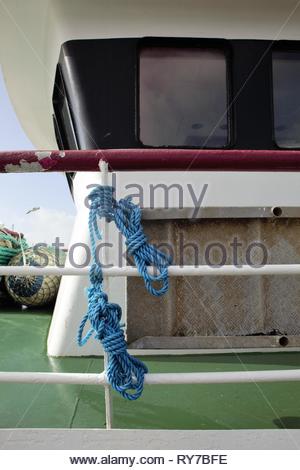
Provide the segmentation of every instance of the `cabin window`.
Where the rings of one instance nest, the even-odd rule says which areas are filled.
[[[296,51],[284,51],[275,50],[273,53],[273,94],[274,116],[274,135],[276,144],[280,147],[285,148],[293,148],[300,147],[300,52]]]
[[[211,48],[159,47],[154,47],[144,47],[140,52],[140,70],[139,111],[140,121],[139,138],[143,145],[159,147],[163,146],[221,148],[226,146],[229,140],[228,119],[227,62],[224,50]]]

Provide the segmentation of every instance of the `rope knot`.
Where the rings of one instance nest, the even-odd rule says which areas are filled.
[[[130,235],[128,237],[125,243],[126,243],[127,250],[130,255],[134,255],[138,250],[146,244],[147,244],[147,238],[142,229],[140,227],[137,231]]]
[[[127,346],[123,330],[119,329],[118,331],[114,331],[106,336],[102,339],[102,344],[105,351],[113,355],[117,355],[125,353],[127,350]]]
[[[169,285],[168,276],[168,267],[171,262],[168,256],[149,243],[143,229],[141,222],[141,209],[137,206],[133,204],[131,198],[128,197],[116,202],[114,223],[125,238],[128,253],[132,255],[138,270],[143,277],[147,289],[153,296],[160,296],[166,293]],[[148,273],[148,267],[153,267],[157,273],[153,275]],[[162,284],[158,287],[154,286],[157,281]]]
[[[93,263],[90,269],[90,276],[91,284],[93,285],[99,283],[101,284],[103,281],[103,275],[101,265],[100,265],[97,263]]]
[[[114,218],[114,206],[115,200],[113,196],[114,188],[110,186],[98,186],[89,194],[88,198],[90,202],[90,210],[95,211],[100,218],[105,218],[110,223]]]

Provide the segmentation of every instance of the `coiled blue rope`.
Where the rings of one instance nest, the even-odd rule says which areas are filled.
[[[114,221],[117,227],[126,239],[127,250],[133,257],[137,267],[144,279],[146,287],[152,295],[159,296],[167,292],[168,288],[168,267],[171,261],[167,256],[148,243],[141,225],[141,211],[139,207],[133,204],[130,198],[121,199],[118,203],[113,196],[113,188],[109,186],[98,186],[89,195],[90,206],[89,225],[93,262],[90,272],[90,281],[91,285],[88,289],[88,311],[80,323],[77,340],[79,345],[83,346],[94,333],[96,339],[101,341],[104,351],[108,353],[108,364],[106,372],[108,380],[112,387],[124,397],[130,400],[134,400],[140,397],[143,391],[144,377],[148,370],[145,364],[138,359],[128,354],[124,333],[124,325],[120,323],[122,312],[119,305],[108,302],[107,294],[103,290],[103,276],[101,266],[96,254],[97,241],[102,239],[98,226],[98,218],[105,218],[109,221]],[[147,270],[148,265],[156,268],[158,274],[150,275]],[[88,320],[92,326],[84,337],[83,331]],[[153,286],[154,281],[162,284],[158,289]]]
[[[138,270],[144,279],[145,285],[147,289],[152,295],[157,296],[165,294],[168,290],[169,285],[168,274],[168,268],[171,262],[170,258],[152,245],[148,243],[141,224],[141,211],[140,207],[134,204],[129,197],[122,199],[118,202],[113,198],[113,188],[109,186],[98,186],[89,194],[90,208],[90,231],[91,237],[95,236],[101,240],[101,235],[99,231],[97,222],[98,218],[105,218],[109,221],[114,221],[118,229],[126,239],[126,245],[128,253],[132,255]],[[150,266],[154,267],[157,272],[156,274],[149,274],[147,268]],[[159,283],[162,287],[155,288],[153,283]],[[92,250],[95,243],[94,239],[92,245]]]

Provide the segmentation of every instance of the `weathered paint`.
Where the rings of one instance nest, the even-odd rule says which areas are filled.
[[[4,173],[15,172],[41,172],[48,171],[63,172],[86,171],[99,171],[98,163],[101,159],[105,160],[109,165],[110,170],[121,171],[178,171],[182,170],[187,171],[275,171],[300,172],[300,150],[235,150],[171,149],[142,149],[108,149],[104,150],[26,151],[0,152],[0,172]]]
[[[36,151],[35,154],[37,156],[38,160],[40,160],[51,157],[51,151]]]
[[[36,172],[40,172],[44,170],[43,166],[38,162],[29,162],[25,160],[21,159],[18,164],[10,163],[4,166],[6,174],[7,173],[25,173]]]

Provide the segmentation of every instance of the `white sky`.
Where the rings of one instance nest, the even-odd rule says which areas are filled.
[[[74,219],[75,209],[67,183],[65,175],[56,173],[40,174],[28,174],[0,174],[0,223],[8,227],[24,233],[27,240],[31,243],[37,243],[42,242],[53,243],[56,237],[60,237],[67,247]],[[0,68],[0,150],[32,149],[33,146],[20,125],[8,96]],[[34,207],[40,207],[40,210],[27,215],[26,212]]]

